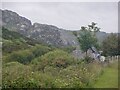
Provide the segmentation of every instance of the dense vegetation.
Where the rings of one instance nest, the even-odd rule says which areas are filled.
[[[10,53],[14,51],[17,51],[23,49],[23,50],[32,47],[30,46],[34,46],[36,44],[40,44],[40,43],[34,40],[28,38],[16,32],[12,31],[10,31],[6,29],[3,27],[2,30],[2,39],[3,43],[2,48],[3,46],[2,50],[3,48],[3,55],[6,54]]]
[[[102,44],[102,49],[104,53],[103,54],[103,55],[108,56],[108,55],[111,56],[119,55],[120,54],[120,50],[118,49],[120,45],[119,41],[120,43],[120,37],[119,39],[118,34],[111,33],[107,38],[106,37]]]
[[[74,47],[60,48],[53,47],[44,45],[36,41],[25,37],[16,32],[10,31],[4,28],[2,29],[3,33],[3,61],[2,80],[2,87],[5,88],[80,88],[85,87],[87,88],[94,87],[94,84],[101,74],[103,73],[104,69],[100,62],[96,62],[88,63],[84,62],[84,60],[75,59],[71,54],[71,51],[74,50]]]

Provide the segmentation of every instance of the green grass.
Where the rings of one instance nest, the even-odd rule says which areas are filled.
[[[109,66],[104,69],[104,72],[96,82],[94,86],[96,88],[118,88],[118,62],[115,62],[113,63]]]

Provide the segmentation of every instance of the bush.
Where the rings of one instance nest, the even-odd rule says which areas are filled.
[[[2,72],[3,78],[3,88],[9,88],[7,87],[14,88],[83,88],[87,87],[88,88],[92,87],[95,81],[100,75],[102,71],[102,68],[100,64],[95,62],[93,63],[88,63],[90,64],[83,63],[70,65],[65,68],[60,68],[48,65],[44,67],[44,73],[41,71],[34,71],[32,70],[36,68],[31,68],[30,66],[21,64],[17,62],[11,62],[4,65],[3,66],[3,74]],[[43,65],[42,64],[41,65],[39,61],[39,66]],[[38,67],[38,65],[35,65],[35,67]]]
[[[33,72],[31,68],[29,66],[23,65],[17,62],[12,62],[8,63],[3,66],[3,70],[2,77],[3,78],[2,81],[2,88],[48,88],[53,87],[54,78],[50,75],[49,74],[45,74],[40,72]]]
[[[91,63],[87,64],[85,63],[81,63],[81,64],[74,66],[76,65],[70,66],[64,69],[59,72],[59,76],[63,79],[66,80],[69,85],[69,87],[80,87],[78,88],[85,87],[83,88],[88,87],[92,87],[94,83],[101,74],[102,72],[102,66],[100,64],[96,63]]]
[[[76,49],[76,47],[71,46],[67,46],[69,47],[65,47],[61,49],[69,53],[74,52],[72,51]]]
[[[28,75],[30,75],[31,71],[31,68],[27,66],[21,64],[17,62],[11,62],[6,64],[3,66],[2,79],[3,77],[2,82],[2,87],[5,88],[13,88],[17,87],[18,88],[22,86],[22,85],[20,84],[25,82],[22,80],[26,80]]]
[[[46,54],[40,57],[39,57],[32,61],[32,65],[33,64],[35,63],[36,68],[37,67],[41,70],[41,69],[44,70],[44,69],[47,65],[59,68],[65,68],[70,65],[75,64],[75,61],[73,57],[69,54],[68,53],[61,50],[55,50],[50,52],[49,52]],[[36,67],[36,63],[37,65]]]
[[[3,56],[6,58],[3,58],[3,61],[6,62],[17,61],[24,64],[28,64],[29,63],[35,58],[45,54],[46,53],[52,50],[51,48],[45,46],[37,45],[36,46],[29,48],[31,49],[21,50],[13,52],[7,56]]]
[[[37,45],[31,49],[31,51],[34,55],[36,57],[43,55],[48,52],[52,50],[51,48],[45,46],[39,45]]]
[[[14,42],[10,40],[3,40],[2,51],[3,51],[3,55],[5,55],[11,53],[15,51],[22,50],[29,48],[30,46],[27,45],[27,44],[20,42],[16,40],[14,40]]]
[[[34,57],[33,53],[28,50],[20,50],[22,51],[14,52],[4,58],[6,62],[17,61],[24,64],[28,64]]]
[[[94,59],[88,56],[85,56],[84,59],[85,62],[88,63],[93,62]]]
[[[51,85],[53,81],[53,80],[52,76],[48,75],[38,72],[33,72],[31,68],[29,66],[23,65],[17,62],[12,62],[5,64],[3,68],[3,74],[2,72],[3,79],[2,84],[2,88],[44,88],[53,86]]]

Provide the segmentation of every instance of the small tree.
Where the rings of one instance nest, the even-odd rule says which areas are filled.
[[[91,25],[87,25],[89,26],[87,27],[82,26],[81,29],[80,37],[78,37],[79,43],[80,41],[80,46],[82,50],[82,51],[86,52],[86,57],[87,55],[87,50],[93,46],[97,47],[98,46],[97,41],[97,39],[95,33],[99,31],[100,28],[99,28],[95,26],[97,24],[93,22],[92,23]]]

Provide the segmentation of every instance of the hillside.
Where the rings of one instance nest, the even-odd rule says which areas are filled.
[[[93,88],[96,81],[103,74],[104,69],[110,65],[106,62],[105,61],[106,66],[102,66],[105,64],[93,60],[92,58],[80,58],[82,57],[84,53],[80,50],[80,47],[77,39],[77,35],[74,33],[77,32],[79,36],[79,31],[75,31],[75,32],[62,29],[52,25],[49,25],[37,23],[31,24],[31,21],[24,17],[20,16],[16,13],[8,10],[0,10],[2,13],[2,20],[3,24],[0,24],[1,29],[0,29],[2,32],[2,36],[0,36],[2,39],[2,85],[0,82],[0,87],[1,85],[3,89],[9,88],[13,89],[14,88],[79,88]],[[106,33],[100,31],[97,35],[99,39],[101,43],[105,36],[106,38]]]
[[[78,36],[80,32],[79,30],[77,31],[73,31],[62,29],[52,25],[43,24],[37,23],[33,23],[32,25],[31,21],[26,18],[21,16],[15,12],[8,10],[0,10],[1,13],[2,11],[2,25],[0,25],[1,26],[5,27],[6,29],[20,33],[23,36],[29,38],[36,41],[47,45],[50,46],[61,48],[75,48],[77,49],[73,51],[72,55],[73,55],[77,58],[81,58],[83,57],[82,52],[80,49],[80,47],[77,37],[74,33],[75,32],[77,32]],[[107,35],[107,33],[103,32],[97,32],[96,35],[100,44],[101,44],[101,43]]]
[[[2,26],[11,30],[13,30],[20,33],[25,36],[33,39],[41,41],[50,45],[53,45],[58,47],[67,46],[78,46],[78,43],[73,43],[76,42],[77,42],[77,38],[72,34],[69,34],[70,32],[62,30],[55,26],[43,24],[35,23],[32,25],[30,20],[29,20],[24,17],[20,16],[16,13],[8,10],[0,10],[2,13],[2,20],[3,24]],[[69,38],[64,38],[63,36],[63,32],[65,35],[65,32],[67,36],[65,37],[74,37],[70,39],[72,40],[69,40]]]
[[[37,23],[33,23],[33,26],[31,22],[31,21],[24,17],[23,17],[12,11],[6,10],[0,10],[1,13],[2,11],[2,25],[0,25],[0,26],[4,26],[6,28],[10,30],[13,30],[19,33],[20,33],[25,36],[39,41],[42,42],[46,43],[47,44],[59,47],[72,46],[79,48],[80,48],[78,43],[77,38],[73,33],[73,32],[68,30],[62,29],[52,25],[43,24]],[[104,32],[101,32],[97,33],[97,36],[100,42],[102,42],[102,40],[108,35]],[[79,32],[78,30],[77,32]]]
[[[10,52],[15,51],[27,48],[34,46],[36,45],[34,44],[42,44],[40,42],[33,40],[22,35],[16,32],[12,31],[9,30],[3,27],[2,30],[2,38],[3,46],[2,44],[3,56],[5,52],[6,53],[12,53]]]

